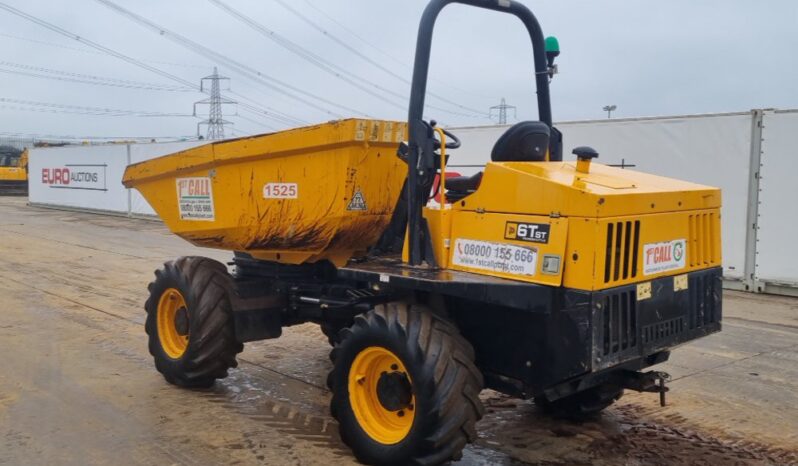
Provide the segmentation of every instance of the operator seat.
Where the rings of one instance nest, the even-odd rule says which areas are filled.
[[[491,154],[491,160],[495,162],[539,162],[546,161],[546,154],[549,148],[550,129],[547,124],[537,121],[524,121],[516,124],[509,128],[496,142]],[[471,176],[465,176],[450,178],[446,180],[447,191],[446,196],[452,202],[456,202],[473,193],[477,190],[482,180],[483,171]]]
[[[518,123],[510,128],[499,138],[494,147],[491,156],[492,161],[497,162],[541,162],[546,160],[546,156],[549,146],[550,129],[547,124],[537,121],[527,121]]]

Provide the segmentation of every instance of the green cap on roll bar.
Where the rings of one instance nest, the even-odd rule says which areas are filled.
[[[555,59],[560,53],[559,43],[557,38],[553,36],[550,36],[545,39],[545,52],[549,70],[549,73],[551,77],[556,73],[556,69],[554,63]]]
[[[545,39],[545,50],[547,53],[554,53],[559,54],[560,50],[559,43],[557,38],[553,36],[550,36]]]

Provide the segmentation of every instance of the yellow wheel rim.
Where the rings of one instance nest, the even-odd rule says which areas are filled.
[[[391,445],[401,442],[411,430],[415,416],[415,398],[412,392],[412,381],[401,360],[393,352],[381,347],[368,347],[361,351],[355,358],[350,368],[348,382],[350,405],[359,424],[369,437],[382,444]],[[392,384],[396,385],[397,381],[401,385],[400,389],[407,394],[402,401],[386,401],[385,386]]]
[[[169,288],[161,295],[158,305],[157,314],[157,322],[159,341],[165,353],[172,359],[179,359],[185,352],[187,348],[189,338],[187,320],[187,309],[186,302],[183,296],[177,289]],[[183,322],[178,322],[178,318],[183,319]],[[179,323],[183,328],[178,327]]]

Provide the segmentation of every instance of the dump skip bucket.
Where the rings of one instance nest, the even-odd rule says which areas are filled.
[[[406,125],[398,122],[359,120],[343,120],[320,125],[210,144],[129,166],[122,181],[126,187],[137,189],[174,233],[198,246],[247,252],[260,259],[296,264],[327,259],[339,265],[346,263],[353,255],[364,252],[375,243],[389,222],[407,174],[407,167],[396,155],[397,144],[406,137]]]

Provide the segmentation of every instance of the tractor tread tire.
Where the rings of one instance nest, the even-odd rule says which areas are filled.
[[[594,417],[620,399],[624,392],[623,388],[609,384],[605,384],[553,401],[548,401],[544,396],[534,398],[535,403],[544,413],[556,418],[572,420],[578,421]]]
[[[169,383],[186,388],[206,388],[212,386],[215,380],[227,377],[228,369],[237,367],[236,355],[243,350],[243,345],[237,341],[235,335],[230,294],[233,289],[232,279],[224,265],[212,259],[192,256],[166,262],[163,268],[155,271],[156,278],[148,287],[150,295],[145,304],[146,315],[145,330],[149,337],[149,352],[154,357],[156,368]],[[175,288],[184,296],[189,312],[189,342],[185,353],[178,359],[169,358],[161,347],[158,334],[157,319],[158,303],[163,292],[169,288]]]
[[[351,323],[350,321],[348,324],[339,322],[325,322],[320,324],[320,329],[327,339],[328,343],[333,347],[341,341],[340,333],[342,329],[347,328]]]
[[[474,363],[474,350],[453,324],[435,315],[424,307],[401,302],[380,305],[366,314],[357,316],[352,327],[338,332],[341,340],[329,355],[335,367],[328,378],[328,385],[332,391],[331,414],[339,421],[341,438],[353,451],[358,460],[367,464],[412,465],[434,465],[461,458],[463,448],[477,437],[475,424],[483,417],[484,409],[478,396],[484,385],[483,376]],[[346,383],[348,379],[349,366],[356,355],[370,344],[380,344],[404,355],[403,361],[413,381],[417,410],[416,421],[407,436],[396,445],[383,445],[372,440],[358,425],[351,408]]]

